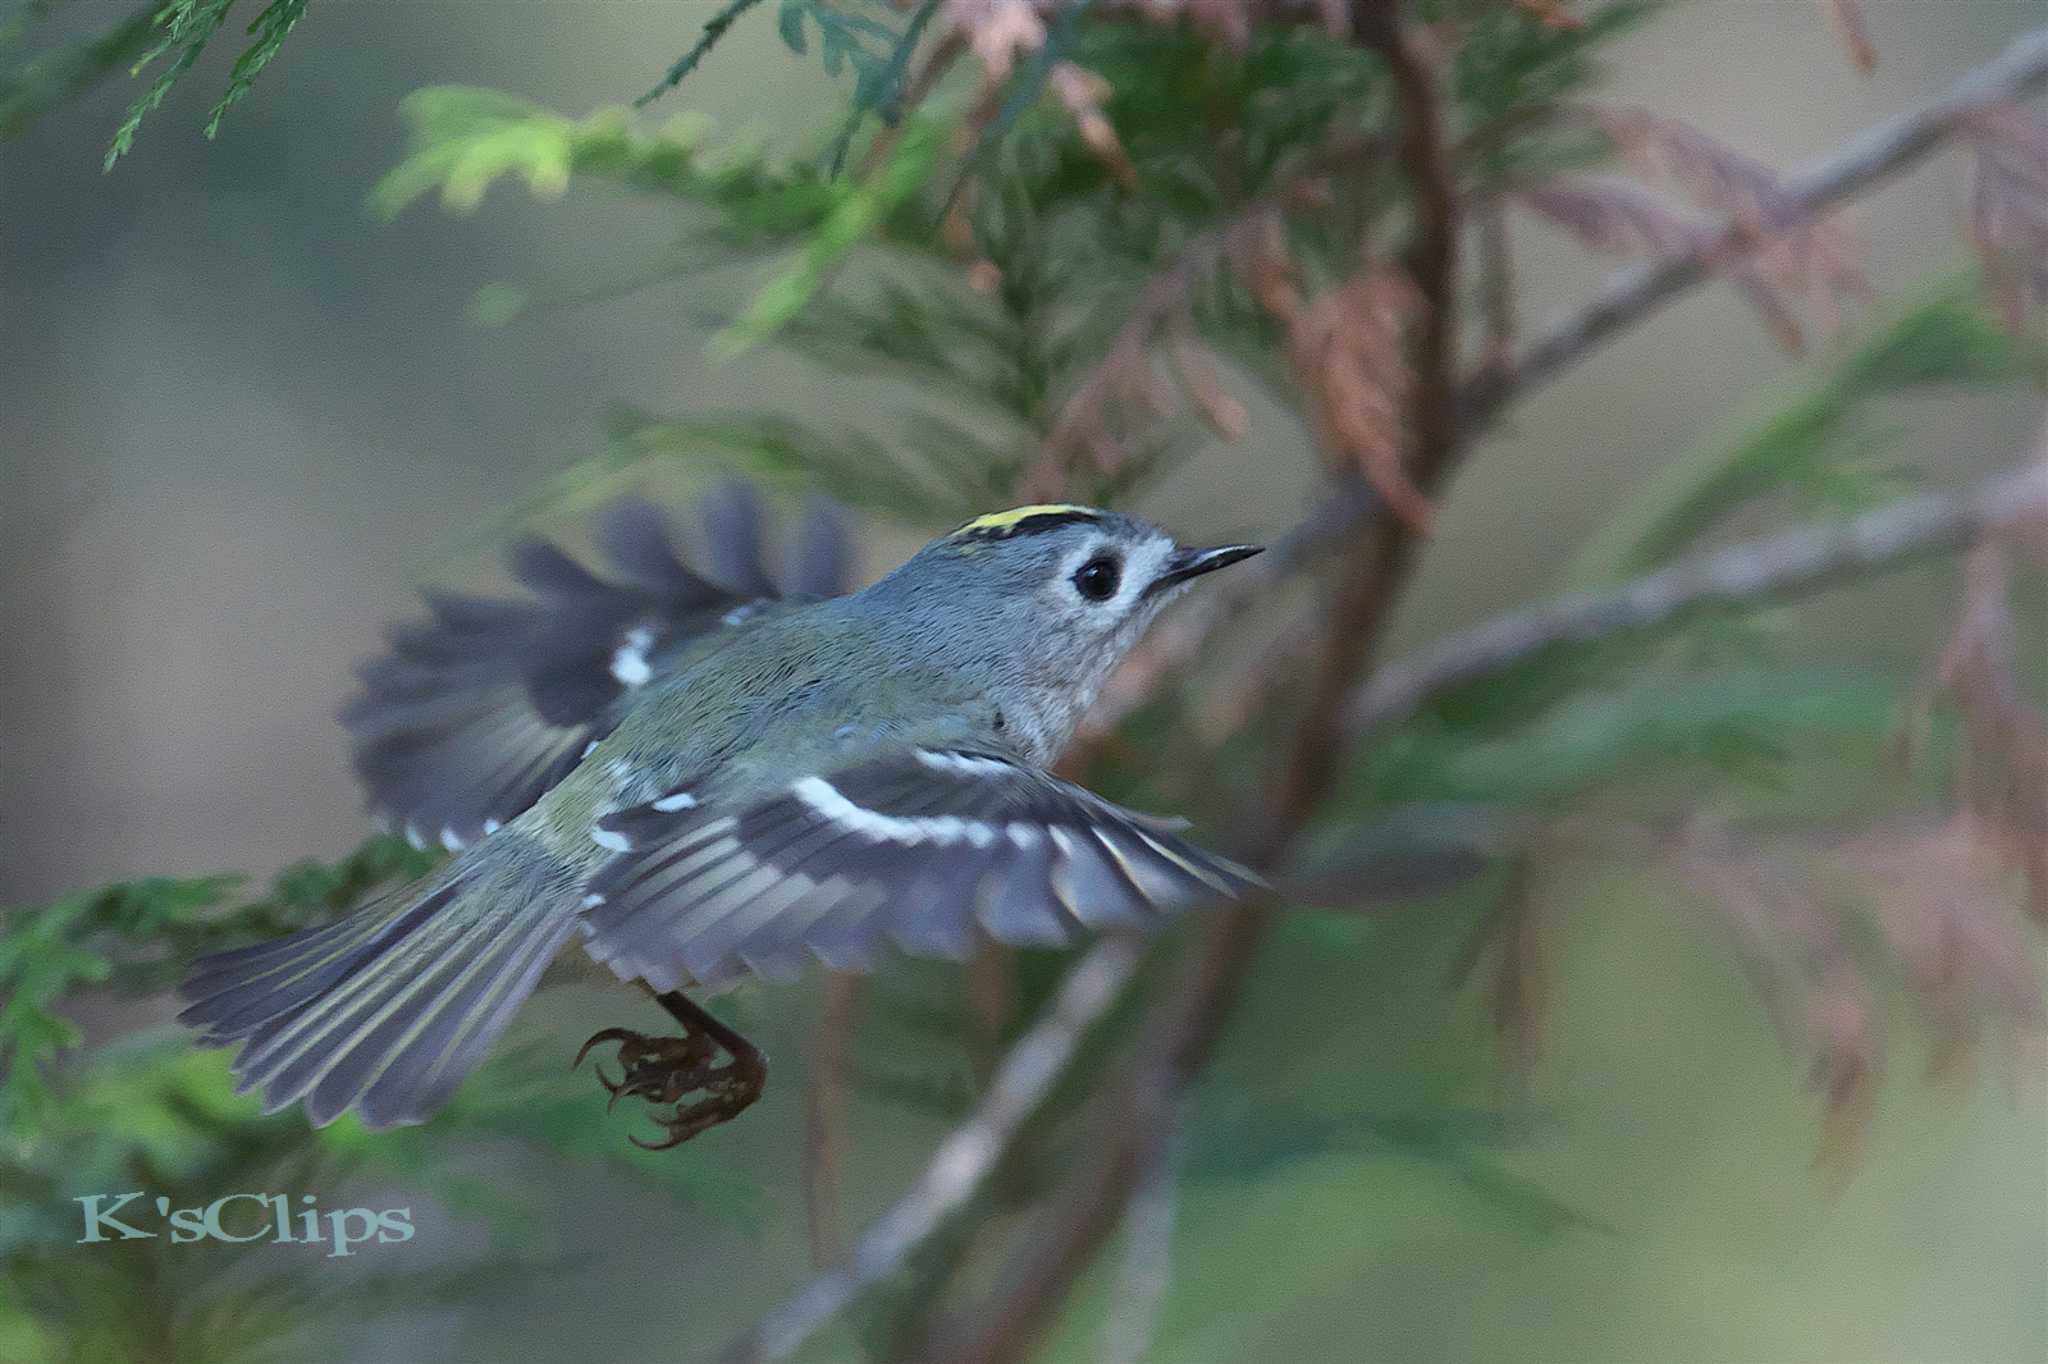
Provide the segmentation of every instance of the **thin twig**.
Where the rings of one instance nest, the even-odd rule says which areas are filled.
[[[2048,518],[2048,465],[2037,462],[1986,479],[1963,491],[1912,498],[1848,520],[1807,524],[1680,562],[1616,589],[1575,593],[1542,605],[1509,613],[1379,669],[1346,712],[1346,729],[1354,744],[1398,723],[1437,693],[1499,674],[1551,648],[1659,628],[1691,612],[1719,606],[1753,607],[1822,590],[1844,580],[1903,567],[1923,557],[1954,551],[1991,530]]]
[[[704,23],[698,41],[671,65],[657,83],[634,100],[634,108],[641,108],[680,84],[719,42],[736,19],[761,0],[730,0]]]
[[[812,1266],[816,1270],[838,1259],[841,1249],[839,1233],[839,1175],[843,1152],[847,1059],[857,1011],[861,977],[852,973],[835,971],[824,974],[820,1015],[814,1031],[814,1044],[805,1107],[805,1151],[802,1172],[802,1189]]]
[[[862,1290],[894,1272],[907,1256],[978,1191],[1020,1129],[1060,1078],[1083,1037],[1116,1001],[1140,960],[1140,946],[1120,937],[1101,940],[1068,972],[1052,1002],[1008,1054],[973,1116],[942,1141],[920,1179],[891,1209],[867,1228],[844,1263],[818,1276],[728,1345],[719,1357],[730,1363],[786,1359]]]
[[[1182,1135],[1179,1112],[1170,1115],[1166,1130],[1156,1135],[1149,1167],[1135,1189],[1124,1219],[1125,1236],[1114,1301],[1104,1333],[1103,1364],[1138,1364],[1152,1345],[1160,1303],[1170,1282]]]
[[[1508,371],[1469,383],[1463,396],[1463,419],[1469,433],[1486,427],[1510,398],[1553,379],[1623,329],[1639,321],[1665,303],[1713,277],[1716,268],[1752,252],[1763,240],[1814,218],[1927,158],[1986,109],[2026,96],[2048,83],[2048,28],[2040,28],[2013,41],[2000,56],[1968,73],[1940,96],[1872,127],[1841,150],[1785,178],[1783,198],[1764,235],[1735,220],[1684,252],[1616,273],[1589,304],[1549,326]]]
[[[1033,1347],[1053,1311],[1111,1231],[1150,1164],[1150,1144],[1166,1126],[1179,1093],[1205,1068],[1229,1020],[1276,911],[1270,896],[1231,907],[1211,917],[1185,970],[1150,1010],[1130,1062],[1101,1087],[1089,1158],[1053,1196],[1039,1224],[995,1275],[999,1288],[966,1313],[933,1353],[955,1364],[1014,1364]],[[1459,441],[1455,384],[1458,208],[1446,156],[1433,71],[1419,49],[1423,40],[1380,0],[1355,0],[1353,29],[1388,62],[1398,120],[1397,157],[1413,197],[1415,223],[1406,266],[1422,304],[1410,341],[1412,369],[1406,427],[1412,434],[1411,475],[1426,495],[1443,482],[1456,462]],[[1368,665],[1413,561],[1417,537],[1405,523],[1390,519],[1350,544],[1328,613],[1330,626],[1283,762],[1247,821],[1254,833],[1245,851],[1249,864],[1270,869],[1283,861],[1341,773],[1345,746],[1341,718],[1349,694]]]

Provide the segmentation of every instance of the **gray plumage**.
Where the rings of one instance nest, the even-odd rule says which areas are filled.
[[[326,927],[201,961],[184,987],[185,1017],[215,1043],[243,1042],[236,1073],[274,1108],[303,1097],[316,1123],[354,1107],[373,1125],[421,1120],[440,1104],[503,1028],[555,952],[572,939],[619,976],[663,991],[798,975],[808,960],[861,970],[888,948],[959,958],[979,939],[1053,947],[1100,928],[1139,929],[1188,904],[1239,895],[1257,883],[1251,873],[1185,842],[1168,822],[1128,811],[1046,771],[1112,669],[1186,580],[1256,552],[1247,546],[1191,551],[1137,519],[1075,506],[1032,507],[970,521],[862,592],[831,598],[846,551],[836,520],[816,518],[795,557],[804,597],[780,597],[763,561],[759,514],[747,492],[724,490],[704,507],[713,576],[688,570],[646,504],[620,503],[603,514],[599,540],[622,579],[607,583],[542,541],[521,547],[513,567],[537,601],[430,596],[435,622],[395,637],[393,656],[365,669],[366,697],[347,714],[371,800],[394,821],[447,835],[458,856],[430,878]]]
[[[358,669],[365,692],[340,713],[352,739],[353,762],[374,814],[421,846],[436,842],[457,850],[520,814],[579,762],[589,744],[609,733],[650,678],[685,666],[692,654],[739,624],[757,623],[793,605],[846,591],[849,562],[843,520],[829,504],[817,504],[799,533],[789,594],[779,589],[764,566],[760,508],[748,485],[733,484],[710,495],[701,510],[712,575],[694,573],[677,554],[660,511],[640,499],[620,499],[598,513],[596,542],[621,576],[602,579],[546,540],[522,540],[510,555],[513,577],[533,595],[522,600],[428,591],[432,620],[393,631],[391,653]]]

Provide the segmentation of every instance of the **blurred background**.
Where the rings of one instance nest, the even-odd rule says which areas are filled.
[[[573,114],[636,95],[702,22],[694,5],[327,0],[211,143],[196,134],[233,53],[217,43],[110,175],[99,158],[134,90],[111,80],[0,150],[0,900],[24,905],[129,876],[271,870],[348,850],[367,832],[335,713],[384,622],[411,614],[421,581],[493,582],[477,528],[600,447],[613,405],[698,413],[767,403],[801,416],[880,417],[896,399],[884,384],[826,373],[769,347],[718,363],[704,345],[759,281],[746,262],[620,292],[667,256],[674,208],[596,189],[548,204],[504,186],[467,219],[422,203],[387,224],[365,212],[367,191],[405,152],[397,102],[427,84],[489,84]],[[1490,1159],[1559,1214],[1507,1217],[1456,1173],[1393,1148],[1276,1162],[1253,1177],[1194,1180],[1181,1197],[1151,1360],[2036,1360],[2048,1357],[2048,1125],[2038,1061],[1923,1086],[1906,1031],[1853,1177],[1815,1173],[1816,1102],[1715,931],[1657,878],[1606,869],[1541,887],[1573,904],[1525,1130]],[[742,1001],[779,1066],[767,1100],[688,1154],[765,1192],[740,1219],[582,1167],[488,1168],[531,1187],[556,1260],[482,1277],[452,1301],[358,1322],[343,1332],[350,1359],[693,1359],[776,1298],[804,1269],[800,1083],[816,990],[783,986]],[[1724,434],[1828,356],[1788,362],[1729,289],[1706,288],[1515,410],[1462,475],[1395,631],[1397,651],[1561,585],[1621,488]],[[1881,63],[1859,74],[1814,4],[1697,0],[1625,38],[1605,98],[1680,116],[1766,163],[1792,167],[1981,63],[2048,8],[2023,1],[1868,6]],[[1370,952],[1331,954],[1315,932],[1285,934],[1258,969],[1291,989],[1256,993],[1205,1093],[1241,1098],[1269,1085],[1337,1112],[1352,1098],[1490,1093],[1487,1028],[1469,997],[1445,990],[1455,948],[1421,910],[1378,919],[1333,917],[1318,933],[1372,937]],[[1307,507],[1316,473],[1257,406],[1243,443],[1212,442],[1142,506],[1191,538],[1272,535]],[[743,25],[677,98],[729,128],[788,138],[829,118],[839,92],[760,23]],[[1910,665],[1936,648],[1957,581],[1939,564],[1798,609],[1800,647],[1819,661]],[[2038,434],[2039,394],[2012,385],[1922,397],[1897,414],[1909,463],[1942,485],[2006,464]],[[1940,158],[1848,212],[1880,291],[1959,266],[1960,166]],[[843,1225],[855,1229],[910,1179],[943,1122],[856,1089],[847,1122]],[[1540,320],[1584,297],[1613,266],[1533,230],[1520,245],[1527,317]],[[597,991],[544,998],[514,1030],[553,1057],[623,1010]],[[417,1207],[417,1238],[372,1267],[393,1272],[466,1254],[482,1234],[458,1209]],[[489,327],[472,320],[475,291],[503,279],[608,295]],[[1092,1284],[1047,1357],[1100,1358],[1104,1284]],[[918,538],[894,525],[863,542],[870,573]],[[1804,799],[1854,802],[1823,765]],[[1260,1054],[1280,1036],[1304,1043],[1277,1071]],[[57,18],[87,29],[108,11],[87,3]],[[1231,1167],[1228,1137],[1186,1158]]]

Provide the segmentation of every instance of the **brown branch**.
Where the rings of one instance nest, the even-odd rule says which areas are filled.
[[[1836,152],[1787,177],[1772,233],[1845,204],[1920,163],[1958,135],[1966,134],[1986,110],[2025,97],[2048,85],[2048,26],[2017,37],[1997,58],[1968,72],[1940,96],[1875,125]],[[1714,277],[1716,268],[1753,250],[1760,242],[1739,224],[1729,223],[1684,251],[1614,273],[1589,304],[1547,327],[1512,366],[1483,368],[1460,388],[1460,436],[1468,441],[1484,433],[1514,400],[1551,382],[1623,332]],[[1358,474],[1340,477],[1327,500],[1283,538],[1286,554],[1262,556],[1260,579],[1291,572],[1349,538],[1366,518],[1386,515],[1383,503]],[[1261,584],[1248,575],[1233,585],[1231,604],[1249,603]]]
[[[1124,1252],[1118,1271],[1115,1295],[1104,1332],[1102,1358],[1106,1364],[1136,1364],[1148,1353],[1154,1337],[1160,1304],[1171,1280],[1173,1235],[1177,1212],[1181,1133],[1179,1113],[1174,1113],[1155,1145],[1154,1160],[1135,1188],[1124,1218]]]
[[[805,1098],[805,1138],[801,1181],[812,1267],[822,1268],[839,1257],[839,1179],[843,1150],[847,1059],[857,1011],[861,977],[847,972],[831,971],[823,975],[821,1013],[814,1031],[813,1053]]]
[[[1968,73],[1940,96],[1874,126],[1838,152],[1786,178],[1783,197],[1761,235],[1749,224],[1732,221],[1691,249],[1614,275],[1589,305],[1548,327],[1506,374],[1479,377],[1463,394],[1463,418],[1468,434],[1486,427],[1511,398],[1553,379],[1622,330],[1712,277],[1718,264],[1748,255],[1767,237],[1814,218],[1924,160],[1989,108],[2021,98],[2048,84],[2048,28],[2039,28],[2013,41],[2000,56]]]
[[[784,1360],[863,1290],[900,1269],[907,1256],[975,1195],[1021,1128],[1057,1082],[1085,1034],[1113,1005],[1140,961],[1140,947],[1125,939],[1112,938],[1099,942],[1068,972],[1052,1002],[1009,1052],[973,1116],[943,1140],[918,1182],[862,1234],[846,1261],[816,1277],[728,1344],[719,1357],[728,1362]]]
[[[1498,191],[1487,193],[1476,207],[1477,245],[1479,261],[1479,308],[1486,332],[1479,362],[1481,373],[1505,373],[1511,366],[1517,328],[1514,263],[1506,220],[1505,196]]]
[[[1750,607],[1811,594],[1845,580],[1901,568],[1924,557],[1954,551],[1992,530],[2048,519],[2048,464],[2034,462],[1983,480],[1962,492],[1934,494],[1903,501],[1848,520],[1812,523],[1682,561],[1613,590],[1575,593],[1544,605],[1509,613],[1378,670],[1346,710],[1345,726],[1354,744],[1400,722],[1435,694],[1498,674],[1552,648],[1660,628],[1694,611],[1716,607]]]
[[[1011,1364],[1028,1352],[1068,1289],[1116,1224],[1134,1188],[1157,1158],[1153,1145],[1167,1127],[1177,1095],[1205,1067],[1230,1017],[1275,911],[1270,898],[1231,907],[1212,918],[1181,978],[1152,1008],[1125,1072],[1105,1082],[1088,1159],[1052,1198],[1039,1226],[995,1276],[1000,1288],[941,1333],[932,1355],[959,1364]],[[1353,10],[1355,30],[1388,61],[1399,124],[1398,158],[1414,198],[1414,231],[1406,263],[1423,305],[1411,338],[1414,379],[1410,392],[1411,469],[1419,486],[1430,492],[1449,474],[1459,448],[1454,366],[1458,211],[1443,143],[1433,75],[1412,34],[1378,0],[1360,0]],[[1385,522],[1354,541],[1336,586],[1328,631],[1289,751],[1257,811],[1246,860],[1268,868],[1281,863],[1343,769],[1342,709],[1382,632],[1414,556],[1415,535],[1401,522]]]

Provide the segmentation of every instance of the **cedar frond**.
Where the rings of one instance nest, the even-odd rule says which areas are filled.
[[[963,34],[991,84],[1007,83],[1017,62],[1042,50],[1048,34],[1032,0],[944,0],[945,27]]]
[[[1883,1027],[1868,983],[1849,951],[1841,920],[1824,906],[1811,885],[1773,851],[1737,842],[1726,829],[1705,816],[1697,816],[1669,843],[1668,854],[1675,869],[1699,892],[1732,938],[1787,1046],[1812,1056],[1809,1084],[1823,1096],[1822,1134],[1814,1163],[1841,1176],[1852,1170],[1860,1155],[1884,1061]]]
[[[1128,192],[1137,188],[1137,173],[1103,107],[1112,92],[1109,82],[1096,73],[1068,60],[1053,64],[1047,76],[1047,84],[1074,120],[1083,143],[1110,171],[1119,184]]]
[[[1657,198],[1626,182],[1604,181],[1558,181],[1516,190],[1513,198],[1537,215],[1565,229],[1589,249],[1610,252],[1639,252],[1653,256],[1672,256],[1695,249],[1707,236],[1704,228],[1683,217]],[[1737,258],[1720,261],[1721,271],[1751,305],[1782,348],[1794,355],[1804,352],[1803,330],[1792,308],[1754,261]]]
[[[2020,679],[2015,638],[2017,627],[2009,601],[2004,550],[1994,542],[1985,542],[1966,559],[1964,596],[1955,629],[1901,729],[1907,738],[1924,730],[1930,710],[1944,700],[1956,710],[1963,729],[1954,775],[1957,793],[1984,841],[2000,850],[2010,867],[2026,879],[2033,916],[2048,923],[2048,720],[2030,700]]]
[[[1730,219],[1756,244],[1755,270],[1771,288],[1811,299],[1821,312],[1827,331],[1839,331],[1841,304],[1870,298],[1874,293],[1863,271],[1860,250],[1845,230],[1825,220],[1806,217],[1784,188],[1778,172],[1685,122],[1641,110],[1596,108],[1591,115],[1625,158],[1647,173],[1665,178],[1701,207]],[[1787,334],[1781,321],[1773,325],[1781,339]],[[1727,262],[1709,261],[1717,268],[1727,272]],[[1755,288],[1744,286],[1755,301]]]
[[[1405,344],[1408,327],[1423,307],[1422,296],[1404,271],[1380,264],[1309,299],[1286,312],[1290,359],[1324,437],[1323,445],[1358,467],[1386,498],[1392,509],[1417,530],[1428,527],[1433,508],[1407,470],[1411,434],[1404,420],[1415,378]]]
[[[2036,960],[2034,936],[2027,931],[2003,857],[2003,841],[1982,819],[1965,809],[1926,830],[1877,829],[1833,852],[1824,861],[1860,890],[1932,1036],[1927,1072],[1931,1079],[1956,1073],[1977,1049],[1985,1024],[1994,1022],[2017,1037],[2042,1035],[2044,983]]]

